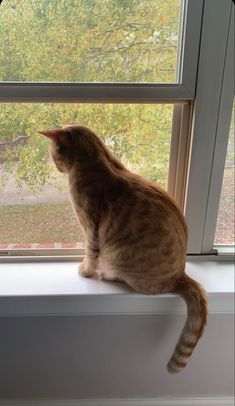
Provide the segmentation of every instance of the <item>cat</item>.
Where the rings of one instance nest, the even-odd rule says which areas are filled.
[[[207,303],[206,294],[202,287],[185,273],[185,264],[187,245],[187,228],[183,215],[172,198],[161,188],[155,184],[129,171],[109,150],[97,135],[87,127],[80,125],[39,132],[51,139],[51,155],[58,170],[67,174],[71,199],[85,237],[86,255],[79,271],[82,276],[103,278],[107,280],[116,280],[124,282],[137,292],[145,294],[159,294],[169,292],[181,294],[187,305],[187,319],[173,354],[167,365],[168,372],[173,373],[182,370],[185,366],[203,332],[207,319]]]

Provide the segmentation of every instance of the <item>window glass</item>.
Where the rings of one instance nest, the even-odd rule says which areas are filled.
[[[60,0],[4,0],[1,6],[0,19],[0,81],[58,82],[141,82],[172,83],[177,82],[177,56],[180,39],[180,28],[181,0]]]
[[[36,133],[40,130],[53,128],[70,123],[81,123],[89,126],[101,137],[113,152],[129,169],[146,177],[166,188],[167,184],[172,123],[173,105],[107,104],[47,104],[8,103],[0,105],[0,219],[0,248],[5,249],[10,247],[27,248],[49,248],[74,247],[84,239],[70,204],[67,188],[67,180],[65,176],[58,172],[49,157],[48,149],[49,141]]]
[[[234,195],[235,197],[234,188],[234,148],[234,121],[235,103],[234,105],[232,115],[231,122],[227,152],[224,172],[222,188],[216,229],[215,240],[215,244],[234,244]]]

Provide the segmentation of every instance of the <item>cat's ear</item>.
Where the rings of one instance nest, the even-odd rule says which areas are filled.
[[[39,131],[38,133],[43,135],[51,139],[51,140],[55,140],[57,139],[62,135],[64,135],[65,131],[64,129],[53,129],[55,130],[51,130]]]

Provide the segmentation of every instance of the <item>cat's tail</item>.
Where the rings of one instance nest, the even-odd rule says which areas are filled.
[[[173,373],[179,372],[186,366],[187,362],[193,351],[198,341],[202,334],[207,321],[207,297],[206,293],[199,283],[198,283],[189,277],[184,273],[177,281],[173,290],[173,292],[181,295],[186,302],[187,306],[187,319],[178,342],[176,346],[173,354],[167,365],[168,372]]]

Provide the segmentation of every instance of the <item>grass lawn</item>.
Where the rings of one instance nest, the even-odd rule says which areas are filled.
[[[69,201],[31,204],[9,205],[4,205],[0,206],[0,243],[7,244],[53,243],[58,242],[66,243],[71,242],[82,242],[84,239],[77,220]],[[216,235],[215,239],[215,243],[220,244],[232,244],[234,240],[234,168],[226,168],[224,174],[224,178],[218,218]]]
[[[234,208],[235,208],[234,204],[235,186],[234,177],[235,173],[234,171],[234,167],[225,168],[224,173],[223,183],[217,222],[215,241],[215,244],[234,244]]]
[[[66,242],[80,242],[84,239],[77,220],[69,201],[65,201],[61,202],[45,203],[34,204],[6,205],[0,206],[0,243],[43,243]]]

